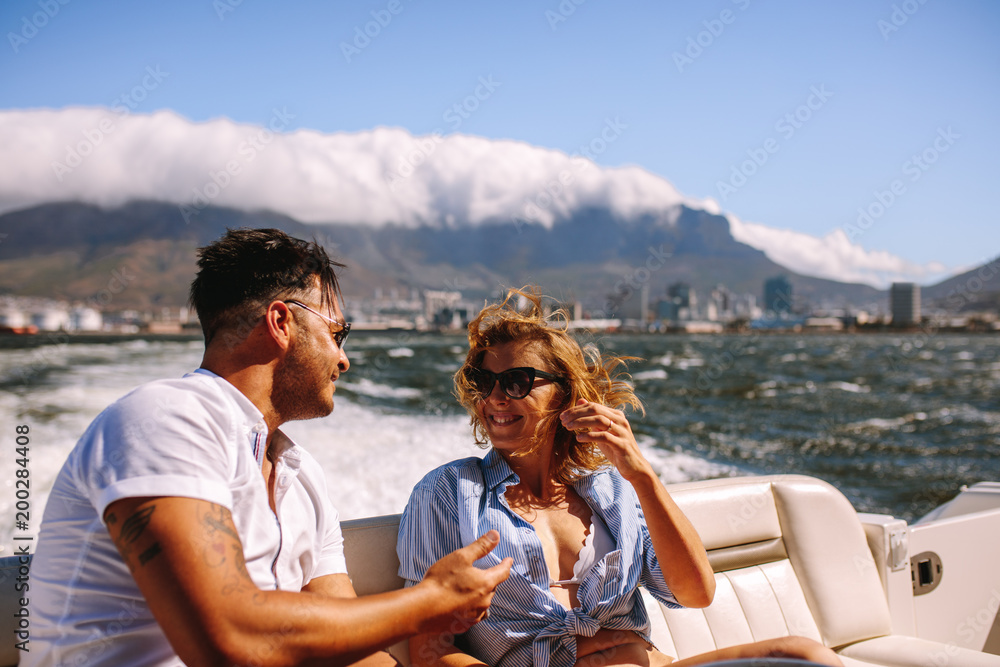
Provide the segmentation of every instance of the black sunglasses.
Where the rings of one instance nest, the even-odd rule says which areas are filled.
[[[296,300],[290,299],[282,301],[283,303],[295,305],[300,307],[316,315],[326,321],[328,325],[334,341],[338,348],[342,349],[345,341],[351,329],[351,322],[340,322],[324,315]],[[334,326],[340,327],[334,330]]]
[[[522,367],[512,368],[498,373],[494,373],[484,369],[471,367],[466,369],[465,376],[475,389],[481,398],[486,398],[491,394],[497,381],[505,395],[512,399],[523,399],[531,392],[535,378],[541,378],[562,384],[566,383],[565,378],[529,367]]]

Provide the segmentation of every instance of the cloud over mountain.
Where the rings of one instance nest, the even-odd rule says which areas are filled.
[[[261,126],[239,124],[224,118],[196,124],[169,111],[132,115],[121,108],[0,111],[0,141],[5,158],[0,166],[0,213],[45,202],[75,200],[111,207],[135,199],[165,200],[190,211],[209,205],[275,210],[305,222],[453,225],[498,220],[536,221],[548,226],[584,207],[606,208],[622,219],[644,214],[662,215],[680,204],[719,213],[714,201],[685,198],[665,179],[637,167],[605,168],[581,157],[510,140],[494,140],[460,134],[415,136],[400,128],[378,128],[365,132],[325,134],[308,130],[286,131],[295,119],[280,108]],[[729,215],[732,232],[737,239],[764,251],[776,262],[804,274],[884,286],[893,279],[924,280],[945,270],[939,265],[917,265],[885,252],[864,250],[837,230],[821,238],[741,221]]]
[[[737,240],[764,251],[772,261],[803,274],[836,279],[845,282],[860,282],[884,287],[895,281],[926,282],[949,274],[948,268],[936,261],[923,265],[908,261],[885,251],[867,250],[851,242],[844,230],[838,228],[820,238],[792,230],[772,228],[764,225],[741,221],[733,216],[728,216],[732,236]]]

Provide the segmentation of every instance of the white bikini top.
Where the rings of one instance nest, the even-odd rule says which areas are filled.
[[[603,520],[596,513],[592,513],[590,528],[573,570],[573,578],[566,580],[555,581],[550,578],[549,586],[561,586],[581,583],[586,576],[601,559],[616,548],[615,542]]]

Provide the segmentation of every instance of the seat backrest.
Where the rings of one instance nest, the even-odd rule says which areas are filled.
[[[398,575],[399,562],[396,553],[396,543],[401,515],[397,514],[343,521],[341,525],[344,541],[345,558],[352,583],[358,595],[368,595],[403,588],[404,582]],[[401,641],[389,649],[393,656],[404,665],[410,665],[408,646],[407,641]]]
[[[815,478],[793,475],[780,475],[691,482],[669,487],[672,496],[698,530],[716,572],[717,590],[713,605],[703,610],[662,610],[666,625],[653,635],[660,649],[681,658],[730,645],[792,634],[810,637],[834,647],[891,633],[889,610],[860,519],[847,499],[831,485]]]

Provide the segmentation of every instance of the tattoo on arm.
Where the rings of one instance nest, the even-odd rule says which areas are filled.
[[[130,557],[136,542],[142,535],[149,523],[156,506],[150,505],[128,517],[122,524],[121,529],[115,542],[118,549],[130,570],[134,570],[135,566]],[[108,515],[108,524],[113,525],[117,523],[117,518],[113,513]],[[139,565],[143,565],[156,554],[151,552],[144,561],[141,555]],[[147,550],[143,555],[151,551]],[[155,546],[159,548],[158,542]]]
[[[139,565],[145,565],[150,560],[160,553],[161,553],[161,548],[159,542],[156,542],[142,553],[139,556]]]
[[[203,519],[204,525],[209,529],[211,535],[217,532],[221,532],[230,537],[239,540],[239,536],[225,523],[224,516],[225,509],[220,506],[214,506],[215,512],[218,516],[212,516],[212,509],[204,514]]]
[[[156,507],[155,505],[150,505],[129,517],[123,524],[119,536],[119,540],[126,544],[132,545],[140,537],[147,526]]]
[[[248,572],[241,539],[231,523],[231,517],[227,509],[219,505],[213,505],[200,516],[200,522],[205,529],[208,537],[203,550],[203,561],[212,568],[219,568],[227,564],[226,570],[219,570],[222,584],[222,593],[228,595],[238,592],[259,591]],[[231,554],[232,558],[227,558],[227,553]],[[256,595],[253,602],[257,603]]]

